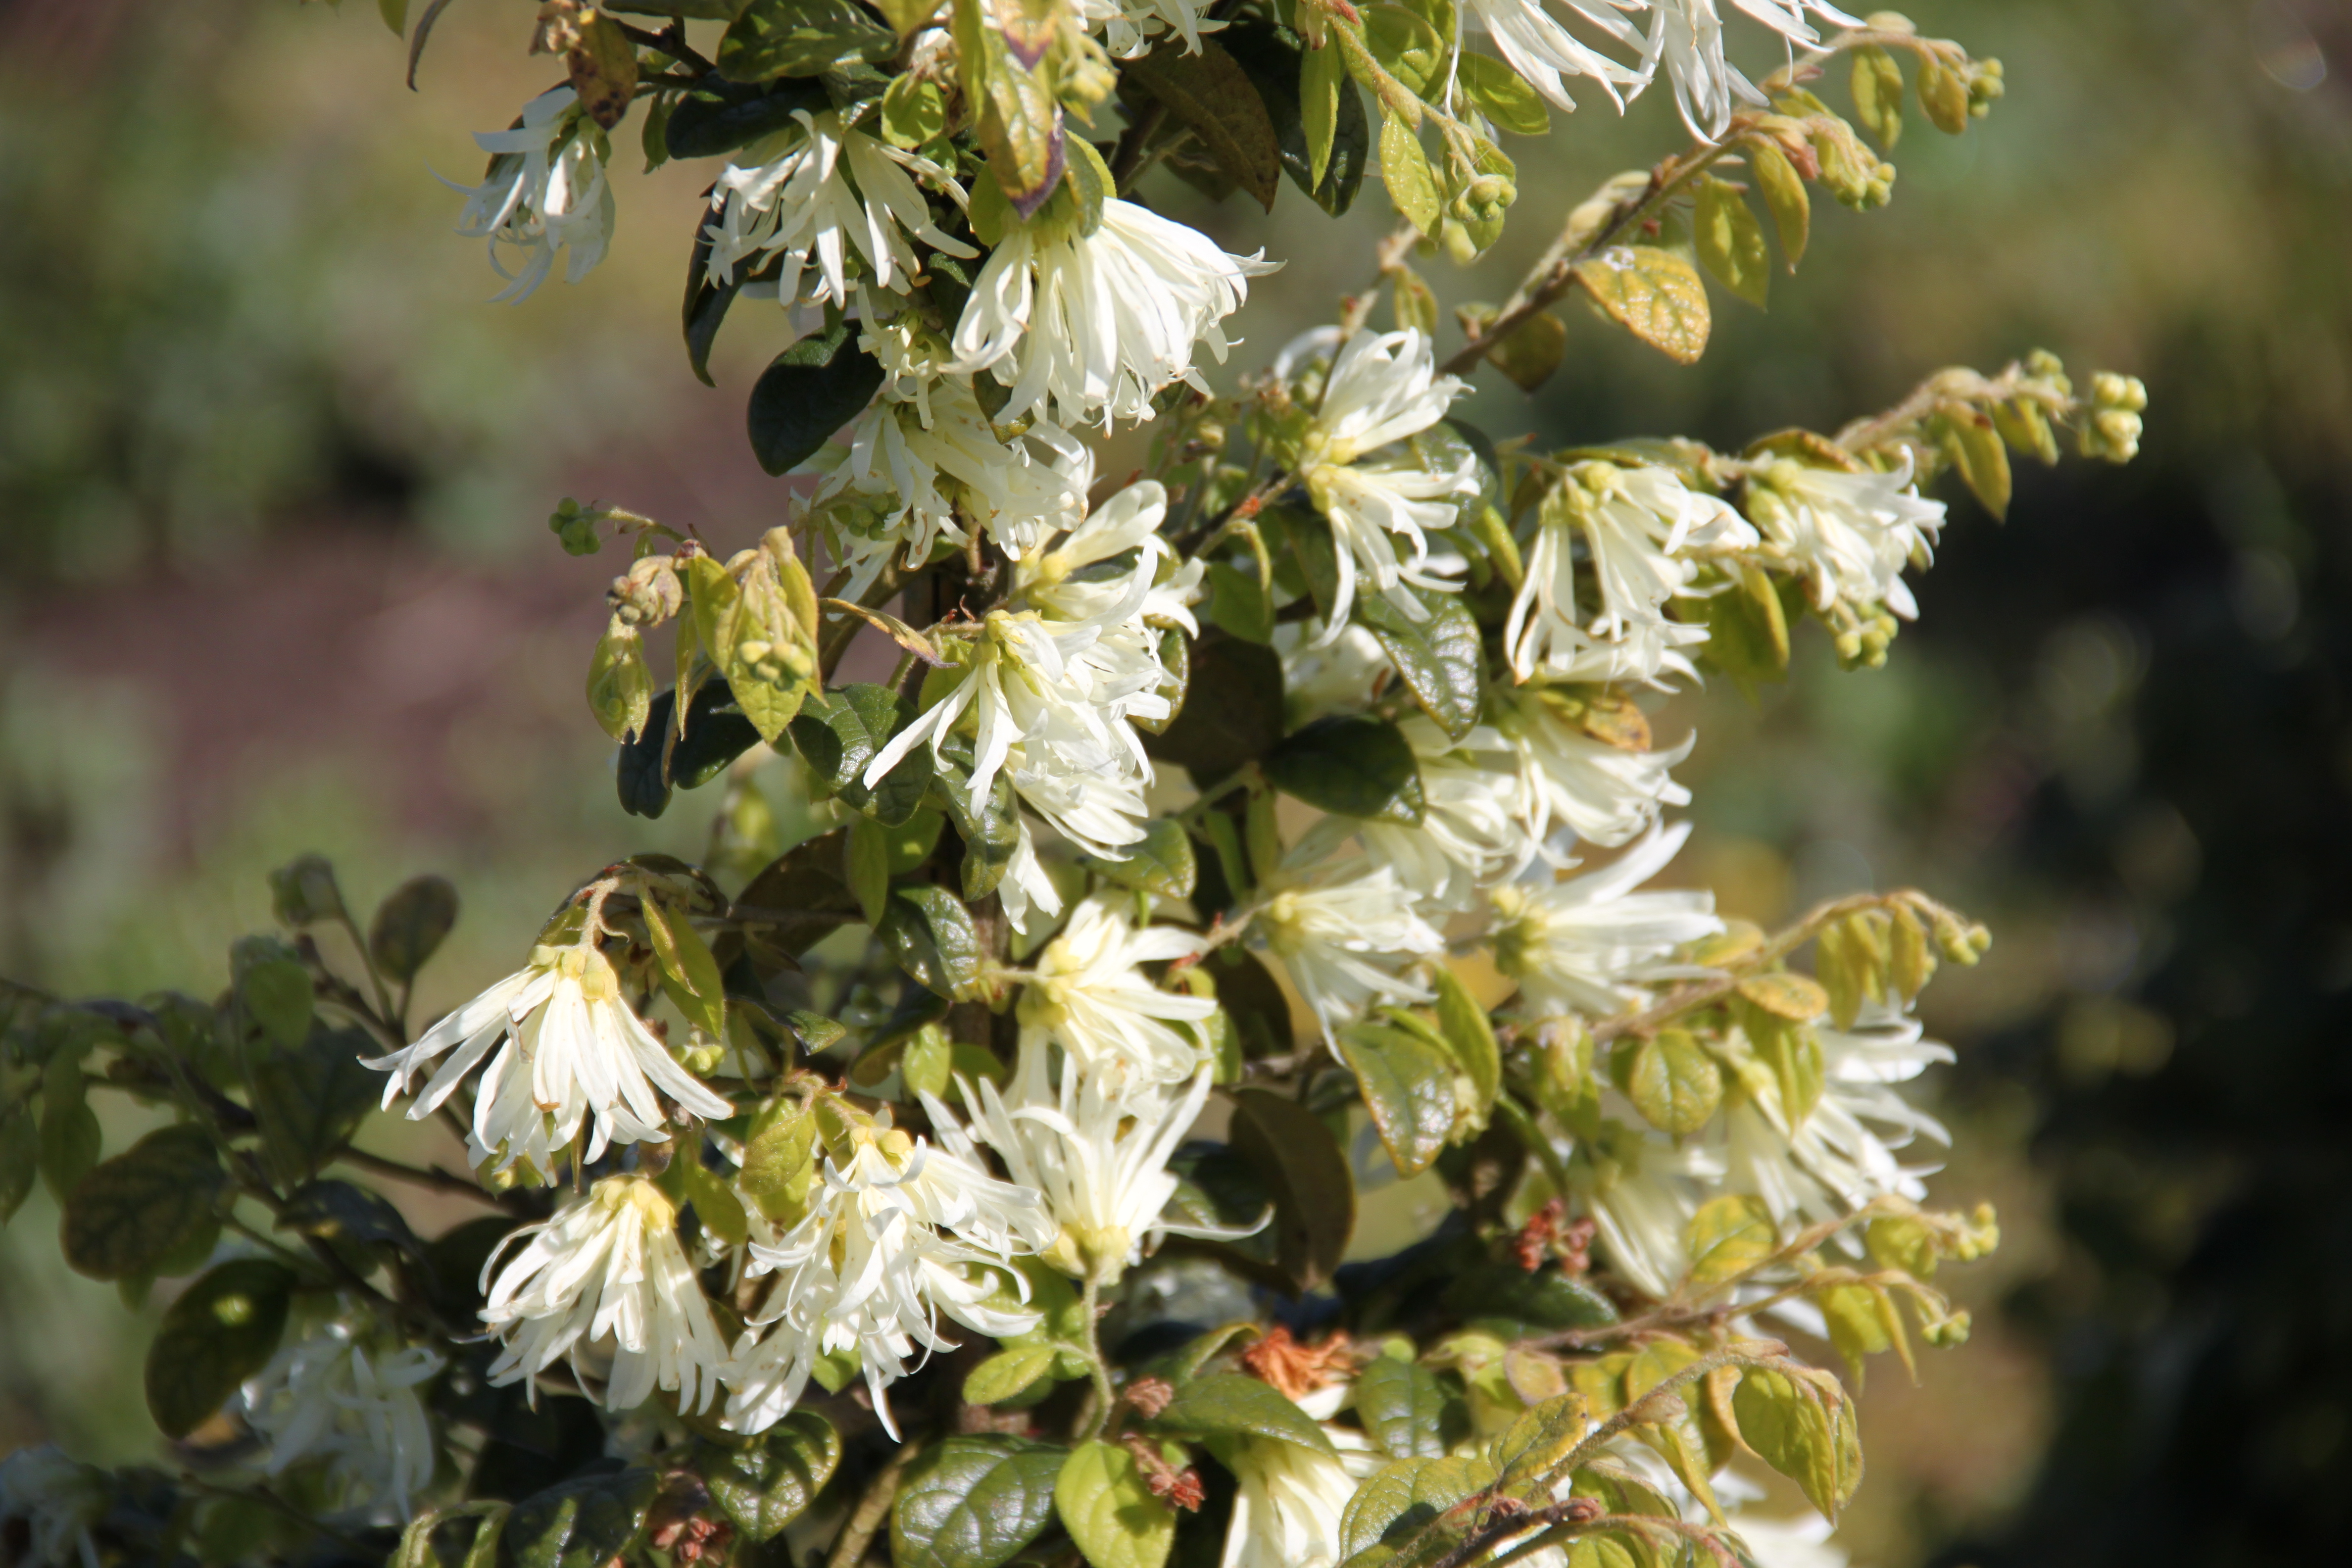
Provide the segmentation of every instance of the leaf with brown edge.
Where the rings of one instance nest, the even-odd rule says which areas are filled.
[[[639,72],[635,47],[612,18],[597,13],[582,30],[565,57],[570,80],[583,111],[601,128],[609,131],[625,116],[638,83]]]

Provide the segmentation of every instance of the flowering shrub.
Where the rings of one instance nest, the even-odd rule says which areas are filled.
[[[748,424],[784,521],[731,551],[630,512],[564,502],[551,523],[571,552],[627,548],[587,685],[629,811],[657,817],[681,789],[724,790],[709,865],[637,855],[564,897],[513,974],[420,1029],[410,990],[458,913],[448,882],[420,878],[360,923],[322,860],[276,874],[282,934],[238,942],[223,995],[73,1002],[12,989],[0,1088],[0,1214],[42,1180],[62,1202],[67,1260],[132,1298],[179,1278],[146,1373],[174,1468],[102,1473],[45,1448],[0,1468],[0,1543],[24,1562],[771,1563],[1046,1568],[1434,1568],[1807,1563],[1863,1473],[1851,1398],[1869,1356],[1966,1336],[1936,1274],[1993,1246],[1993,1217],[1921,1207],[1942,1128],[1903,1087],[1948,1053],[1909,1014],[1939,964],[1977,963],[1987,932],[1920,891],[1845,897],[1773,933],[1718,916],[1706,890],[1655,887],[1689,831],[1655,717],[1698,680],[1775,681],[1809,618],[1851,669],[1884,662],[1948,516],[1927,489],[1951,472],[1999,515],[2015,451],[2129,458],[2145,395],[2110,374],[2079,394],[2054,358],[1933,375],[1897,407],[1829,434],[1784,429],[1732,454],[1678,438],[1544,451],[1453,418],[1464,377],[1486,365],[1531,390],[1561,363],[1568,297],[1682,362],[1704,350],[1715,285],[1760,305],[1773,231],[1793,268],[1817,188],[1856,208],[1885,201],[1895,172],[1810,86],[1842,61],[1863,129],[1891,148],[1907,92],[1951,135],[2000,96],[2000,69],[1885,13],[1861,21],[1811,0],[1738,0],[1779,68],[1754,80],[1731,63],[1715,2],[1181,0],[547,0],[531,43],[569,72],[499,133],[460,216],[517,298],[597,266],[617,217],[610,135],[634,112],[648,160],[723,157],[693,249],[685,335],[697,374],[740,295],[782,306]],[[1463,306],[1450,353],[1416,257],[1476,260],[1517,204],[1504,134],[1536,136],[1577,92],[1622,102],[1664,79],[1694,141],[1594,194],[1501,306]],[[1373,163],[1402,221],[1329,324],[1244,367],[1228,329],[1269,259],[1234,255],[1133,196],[1158,164],[1210,194],[1349,209]],[[1430,1234],[1382,1257],[1355,1238],[1359,1183],[1396,1176],[1452,1200]],[[471,1175],[399,1163],[354,1143],[372,1114],[397,1112],[463,1141]],[[831,825],[778,844],[755,773],[791,767]],[[463,1193],[484,1215],[428,1239],[377,1188]],[[103,1149],[94,1090],[163,1108],[170,1122],[126,1149]],[[1141,426],[1149,461],[1124,480],[1097,473],[1096,437]],[[887,681],[835,674],[866,627],[899,650]],[[1758,1515],[1765,1468],[1792,1479],[1816,1514]]]

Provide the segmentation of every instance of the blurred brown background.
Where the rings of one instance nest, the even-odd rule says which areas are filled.
[[[2300,1558],[2352,1512],[2352,740],[2345,710],[2352,619],[2352,9],[2334,0],[1919,0],[1915,20],[2006,62],[2009,97],[1958,141],[1909,117],[1893,205],[1861,216],[1822,203],[1803,271],[1777,278],[1769,314],[1723,299],[1706,360],[1685,371],[1580,314],[1566,370],[1537,399],[1484,385],[1469,417],[1556,442],[1678,430],[1728,445],[1790,423],[1832,428],[1950,362],[1993,367],[2033,346],[2147,378],[2153,401],[2138,465],[2024,472],[2005,529],[1956,496],[1945,551],[1886,671],[1843,676],[1810,637],[1796,681],[1750,705],[1725,689],[1678,701],[1664,727],[1698,726],[1692,873],[1761,921],[1852,887],[1920,883],[1992,921],[1999,941],[1985,967],[1929,992],[1930,1022],[1962,1055],[1937,1087],[1960,1144],[1941,1192],[2000,1205],[2006,1246],[1961,1282],[1979,1325],[1968,1348],[1928,1357],[1919,1389],[1883,1368],[1864,1403],[1873,1475],[1840,1538],[1864,1565]],[[686,372],[674,310],[704,168],[636,175],[635,121],[615,136],[619,231],[600,270],[509,308],[433,172],[478,178],[469,131],[500,126],[554,74],[525,55],[526,0],[455,5],[408,93],[397,46],[367,4],[8,0],[0,26],[0,972],[69,994],[219,987],[229,938],[269,924],[264,871],[307,848],[329,854],[360,902],[426,868],[457,879],[466,914],[429,979],[428,1011],[501,973],[550,903],[614,854],[707,844],[716,791],[684,796],[658,824],[623,817],[579,688],[610,562],[563,557],[542,521],[563,494],[624,504],[739,546],[782,515],[741,436],[741,401],[782,325],[747,302],[722,336],[715,393]],[[62,1268],[40,1196],[0,1237],[0,1450],[50,1437],[100,1461],[147,1452],[135,1367],[150,1319]],[[1444,299],[1499,298],[1574,198],[1676,143],[1672,106],[1654,94],[1620,121],[1600,102],[1520,143],[1521,206],[1503,252],[1467,274],[1427,263]],[[1339,244],[1294,195],[1267,220],[1238,201],[1213,209],[1163,174],[1139,194],[1241,248],[1295,258],[1365,253],[1389,215],[1369,190]],[[1235,364],[1255,363],[1360,280],[1297,261],[1254,294]],[[1768,63],[1763,34],[1735,18],[1736,55]]]

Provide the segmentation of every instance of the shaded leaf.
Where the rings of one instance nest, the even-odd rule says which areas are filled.
[[[820,84],[805,79],[762,83],[736,83],[715,70],[674,100],[664,132],[666,148],[670,157],[681,159],[724,155],[792,125],[795,110],[821,112],[833,107]]]
[[[1282,662],[1271,647],[1221,634],[1209,634],[1194,641],[1191,657],[1192,677],[1185,707],[1160,735],[1145,737],[1145,749],[1152,758],[1183,766],[1202,787],[1223,779],[1244,763],[1263,757],[1281,741],[1284,721]]]
[[[884,381],[882,368],[875,357],[856,345],[856,331],[847,321],[835,321],[779,353],[755,383],[747,408],[748,431],[754,453],[766,473],[781,476],[797,467],[862,411]]]
[[[404,985],[412,982],[454,927],[459,910],[458,894],[448,879],[426,874],[408,880],[385,898],[376,911],[369,931],[369,950],[375,965],[387,980]]]
[[[898,49],[898,36],[849,0],[751,0],[721,36],[716,57],[719,74],[738,83],[760,83],[777,77],[814,77],[852,58],[877,62],[889,58]]]
[[[77,1271],[99,1279],[123,1280],[152,1277],[194,1241],[217,1234],[216,1200],[226,1180],[210,1136],[194,1125],[179,1124],[154,1131],[123,1152],[91,1167],[66,1197],[59,1240],[66,1262]]]
[[[181,1438],[211,1417],[245,1381],[258,1373],[275,1352],[284,1326],[295,1276],[275,1262],[248,1258],[220,1264],[200,1278],[169,1307],[145,1359],[144,1386],[149,1409],[166,1437]]]
[[[1213,37],[1202,37],[1198,51],[1159,50],[1128,63],[1122,79],[1141,87],[1198,136],[1220,169],[1270,212],[1278,184],[1280,159],[1274,126],[1258,91],[1235,58]]]
[[[811,767],[813,787],[889,826],[910,818],[923,798],[934,772],[929,747],[915,746],[870,789],[861,780],[867,765],[890,739],[916,717],[914,704],[885,686],[854,683],[811,695],[789,727],[793,741]]]
[[[1171,818],[1159,817],[1146,823],[1144,838],[1124,847],[1125,859],[1090,858],[1088,863],[1115,884],[1170,898],[1189,899],[1197,881],[1197,865],[1191,841],[1181,824]]]
[[[1321,720],[1286,739],[1265,758],[1265,776],[1276,788],[1328,813],[1359,818],[1419,826],[1424,815],[1423,791],[1417,761],[1403,733],[1387,721],[1360,716],[1337,716]]]
[[[273,1053],[253,1067],[251,1102],[263,1136],[264,1164],[281,1184],[289,1186],[302,1184],[331,1162],[377,1102],[383,1080],[362,1063],[362,1055],[372,1051],[373,1040],[361,1029],[315,1030],[299,1049]]]
[[[659,1478],[650,1470],[632,1469],[566,1480],[516,1502],[499,1542],[500,1561],[516,1568],[602,1568],[634,1550],[643,1540],[659,1486]]]
[[[1323,1121],[1296,1100],[1270,1090],[1250,1088],[1236,1091],[1230,1135],[1232,1147],[1260,1178],[1276,1204],[1274,1228],[1278,1266],[1299,1289],[1308,1289],[1330,1278],[1343,1258],[1355,1224],[1356,1195],[1347,1160]]]

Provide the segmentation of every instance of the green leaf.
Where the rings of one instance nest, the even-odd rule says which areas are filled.
[[[879,927],[889,893],[889,848],[885,828],[869,817],[859,817],[849,825],[844,878],[869,926]]]
[[[1258,1436],[1289,1443],[1328,1455],[1335,1451],[1319,1424],[1280,1391],[1255,1377],[1236,1373],[1214,1373],[1181,1384],[1174,1398],[1151,1424],[1155,1429],[1171,1434],[1198,1436]]]
[[[226,1178],[210,1136],[197,1127],[182,1123],[152,1132],[127,1151],[91,1168],[67,1196],[60,1233],[61,1249],[69,1267],[94,1279],[114,1280],[152,1278],[164,1261],[187,1249],[194,1240],[217,1234],[215,1205]]]
[[[1360,186],[1370,140],[1361,100],[1349,78],[1337,46],[1318,51],[1302,50],[1297,36],[1289,29],[1256,21],[1236,21],[1216,35],[1218,42],[1234,57],[1255,86],[1274,128],[1282,171],[1326,212],[1338,216],[1349,210]]]
[[[247,1258],[225,1263],[205,1273],[169,1307],[147,1353],[144,1375],[146,1400],[157,1425],[167,1437],[182,1438],[212,1416],[246,1380],[258,1373],[275,1353],[285,1322],[295,1276],[275,1262]]]
[[[1796,1482],[1817,1510],[1834,1521],[1861,1479],[1862,1458],[1852,1409],[1829,1373],[1802,1376],[1767,1368],[1746,1369],[1731,1398],[1741,1438],[1772,1468]]]
[[[1826,1066],[1817,1034],[1810,1026],[1793,1024],[1748,1005],[1739,1008],[1743,1027],[1759,1058],[1773,1074],[1782,1113],[1791,1129],[1801,1126],[1819,1101],[1824,1089]]]
[[[331,863],[317,854],[304,854],[287,865],[268,872],[274,911],[280,922],[295,928],[338,920],[345,915],[345,906]]]
[[[1308,166],[1305,187],[1311,193],[1321,185],[1333,163],[1338,140],[1343,97],[1353,98],[1352,84],[1347,74],[1341,48],[1328,41],[1324,47],[1307,50],[1301,56],[1298,94]],[[1361,115],[1360,100],[1357,98],[1358,112]]]
[[[756,1132],[746,1145],[736,1184],[771,1220],[795,1222],[804,1213],[806,1203],[817,1179],[817,1127],[814,1118],[793,1101],[781,1102],[775,1121]]]
[[[896,1498],[890,1516],[891,1558],[895,1568],[998,1568],[1027,1546],[1052,1521],[1056,1478],[1064,1466],[1066,1449],[1007,1436],[981,1435],[950,1436],[918,1461]]]
[[[239,975],[236,986],[237,999],[245,1013],[273,1043],[285,1049],[299,1047],[310,1032],[314,1003],[311,976],[302,964],[290,958],[276,958],[254,963]]]
[[[1384,1354],[1367,1364],[1356,1380],[1354,1405],[1369,1436],[1393,1458],[1433,1458],[1444,1456],[1469,1433],[1469,1419],[1466,1398],[1454,1381],[1402,1356]]]
[[[1399,4],[1380,4],[1362,10],[1364,42],[1375,60],[1424,100],[1434,96],[1427,90],[1436,83],[1449,50],[1446,39],[1428,19]]]
[[[40,1138],[28,1106],[21,1100],[0,1110],[0,1226],[7,1223],[29,1194],[38,1170]]]
[[[1321,720],[1285,740],[1265,760],[1266,777],[1276,788],[1323,811],[1340,816],[1419,826],[1425,811],[1422,781],[1414,753],[1402,731],[1386,721],[1360,716],[1337,716]]]
[[[1289,1054],[1295,1047],[1288,999],[1263,962],[1234,943],[1217,950],[1210,962],[1219,1004],[1234,1026],[1244,1055],[1252,1058]]]
[[[1704,599],[1708,635],[1705,648],[1707,661],[1733,677],[1751,696],[1756,682],[1784,679],[1790,650],[1786,610],[1770,574],[1752,563],[1739,563],[1730,566],[1734,580],[1728,588]]]
[[[1452,1134],[1455,1116],[1454,1064],[1446,1053],[1404,1029],[1368,1020],[1342,1028],[1337,1040],[1339,1053],[1355,1076],[1367,1108],[1400,1175],[1409,1177],[1429,1168]]]
[[[859,918],[858,906],[841,879],[845,829],[837,828],[803,842],[762,869],[742,890],[736,900],[739,910],[774,911],[772,919],[747,917],[746,932],[756,963],[765,949],[795,957],[848,920]],[[772,972],[780,963],[772,957],[761,967]]]
[[[1429,612],[1427,619],[1413,622],[1385,596],[1360,593],[1354,601],[1352,618],[1371,631],[1421,708],[1452,740],[1463,740],[1479,721],[1486,674],[1482,636],[1475,619],[1458,594],[1417,590],[1415,595]]]
[[[1341,1515],[1339,1547],[1342,1562],[1383,1542],[1401,1547],[1432,1525],[1439,1524],[1457,1505],[1491,1487],[1496,1479],[1496,1467],[1482,1455],[1455,1458],[1409,1458],[1391,1464],[1362,1482]]]
[[[1160,50],[1129,62],[1121,77],[1158,100],[1180,122],[1192,130],[1222,172],[1270,212],[1280,178],[1280,159],[1274,126],[1258,91],[1239,63],[1213,37],[1202,37],[1198,52]]]
[[[1271,647],[1221,634],[1205,634],[1192,645],[1191,682],[1185,707],[1160,735],[1145,737],[1145,749],[1152,758],[1183,766],[1202,788],[1225,777],[1242,765],[1263,756],[1281,741],[1284,724],[1282,661]]]
[[[1644,1118],[1660,1130],[1679,1136],[1696,1132],[1712,1118],[1722,1102],[1723,1086],[1721,1068],[1687,1031],[1669,1028],[1633,1045],[1622,1074],[1624,1090]]]
[[[1769,279],[1769,260],[1760,224],[1738,190],[1724,181],[1711,178],[1701,181],[1696,195],[1694,226],[1696,249],[1701,262],[1715,278],[1738,297],[1760,309],[1766,306]]]
[[[1808,245],[1810,226],[1810,195],[1786,153],[1774,142],[1758,141],[1748,143],[1748,163],[1772,217],[1789,270],[1793,273]]]
[[[1205,577],[1210,596],[1199,608],[1200,616],[1231,635],[1254,643],[1270,643],[1275,616],[1273,605],[1254,568],[1240,568],[1223,561],[1209,562]]]
[[[966,1403],[978,1405],[998,1405],[1015,1398],[1042,1378],[1050,1375],[1060,1352],[1050,1345],[1025,1345],[1006,1349],[984,1360],[967,1375],[961,1391]]]
[[[307,1181],[332,1161],[376,1103],[383,1081],[361,1061],[373,1043],[362,1030],[316,1030],[299,1049],[274,1053],[253,1067],[252,1104],[262,1135],[265,1165],[288,1188]]]
[[[1717,1285],[1736,1279],[1770,1257],[1780,1245],[1777,1229],[1762,1199],[1752,1194],[1726,1194],[1703,1203],[1685,1227],[1685,1249],[1691,1261],[1691,1280],[1696,1285]]]
[[[407,0],[377,0],[380,16],[396,38],[404,37],[405,32]]]
[[[1701,357],[1710,331],[1711,319],[1704,286],[1694,265],[1674,251],[1653,246],[1618,246],[1575,265],[1574,275],[1599,310],[1640,339],[1680,363],[1695,363]]]
[[[720,75],[738,83],[757,83],[780,76],[814,77],[845,60],[885,61],[898,50],[898,36],[849,0],[751,0],[722,35],[716,56]]]
[[[1003,28],[990,24],[991,6],[982,0],[955,0],[952,26],[965,100],[999,193],[1024,220],[1034,214],[1060,185],[1073,139],[1066,137],[1061,112],[1047,81],[1014,57]],[[995,13],[1000,23],[1018,20],[1017,7]],[[982,232],[983,243],[995,244],[994,237]]]
[[[1190,898],[1197,883],[1197,862],[1190,839],[1180,823],[1163,816],[1146,823],[1144,838],[1125,847],[1125,859],[1091,858],[1088,863],[1116,885],[1175,899]]]
[[[1518,74],[1501,59],[1473,52],[1465,52],[1457,58],[1457,79],[1473,102],[1501,130],[1521,135],[1542,135],[1549,130],[1549,113],[1540,96]]]
[[[380,1194],[349,1182],[329,1179],[310,1182],[289,1196],[278,1215],[275,1228],[359,1248],[382,1247],[422,1257],[425,1250],[398,1209]]]
[[[500,1538],[500,1561],[513,1568],[600,1568],[635,1551],[643,1540],[659,1488],[659,1478],[651,1470],[632,1469],[566,1480],[516,1503]]]
[[[693,927],[685,911],[661,898],[649,895],[641,901],[645,922],[660,970],[662,989],[688,1021],[715,1039],[724,1039],[726,999],[719,965],[708,944]]]
[[[403,986],[411,983],[453,929],[459,911],[459,899],[454,885],[442,876],[424,875],[408,880],[385,898],[376,911],[369,931],[369,950],[375,965],[387,980]]]
[[[812,695],[790,726],[791,737],[812,770],[814,787],[887,825],[902,823],[915,813],[934,773],[929,747],[915,746],[870,789],[861,780],[866,766],[891,738],[917,717],[914,704],[887,687],[871,684],[851,684]]]
[[[1484,351],[1484,357],[1523,391],[1531,393],[1541,387],[1559,369],[1566,357],[1567,324],[1547,310],[1528,316]],[[1466,331],[1482,338],[1493,318],[1490,310],[1463,306],[1461,310]]]
[[[1439,1031],[1463,1073],[1472,1081],[1482,1111],[1491,1108],[1502,1087],[1500,1051],[1488,1016],[1451,968],[1440,964],[1433,978]]]
[[[754,453],[766,473],[781,476],[795,468],[865,408],[884,380],[880,363],[856,344],[856,332],[848,321],[833,321],[779,353],[755,384],[747,408],[748,431]]]
[[[1264,1089],[1247,1088],[1235,1092],[1230,1134],[1232,1148],[1256,1173],[1276,1203],[1274,1228],[1278,1267],[1302,1292],[1328,1280],[1343,1258],[1355,1225],[1356,1195],[1347,1160],[1325,1121],[1295,1100]]]
[[[809,1410],[794,1410],[746,1446],[709,1447],[700,1471],[710,1492],[740,1531],[754,1542],[766,1542],[811,1506],[838,1468],[844,1451],[840,1436],[824,1415]]]
[[[1072,1450],[1055,1485],[1055,1504],[1061,1521],[1092,1568],[1161,1568],[1174,1542],[1175,1511],[1150,1490],[1139,1461],[1127,1448],[1092,1440]]]
[[[98,1161],[102,1150],[103,1133],[95,1113],[78,1091],[68,1099],[47,1094],[40,1122],[37,1163],[40,1176],[53,1197],[63,1203]]]
[[[625,624],[615,616],[593,653],[586,689],[588,704],[600,727],[615,742],[625,742],[646,732],[654,694],[653,678],[644,654],[643,638],[637,627]]]
[[[996,889],[1018,847],[1021,830],[1009,770],[1000,769],[976,813],[971,800],[971,741],[952,736],[940,753],[945,768],[938,773],[930,797],[943,805],[966,848],[960,879],[965,899],[976,900]]]
[[[1443,213],[1443,195],[1416,132],[1399,116],[1384,118],[1380,138],[1380,156],[1383,182],[1395,206],[1425,237],[1434,237]],[[1397,11],[1401,7],[1379,7]]]
[[[1899,65],[1885,47],[1871,45],[1853,50],[1850,83],[1856,108],[1856,119],[1889,152],[1898,142],[1903,123],[1904,82]]]
[[[796,110],[820,112],[833,107],[820,84],[806,79],[765,84],[735,82],[714,71],[677,98],[665,128],[665,145],[670,157],[681,159],[725,155],[792,125]]]
[[[946,104],[938,84],[908,73],[895,78],[883,96],[880,123],[884,137],[890,144],[908,150],[918,148],[942,133],[946,124]]]

